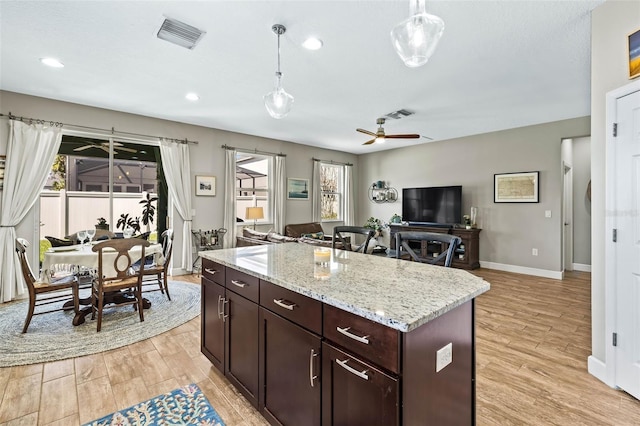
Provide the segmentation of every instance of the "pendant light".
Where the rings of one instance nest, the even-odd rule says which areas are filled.
[[[410,17],[399,24],[391,30],[391,37],[394,48],[407,67],[418,67],[425,64],[429,59],[433,53],[444,31],[444,23],[442,19],[433,15],[427,14],[425,10],[425,0],[410,0]]]
[[[277,46],[278,46],[277,59],[276,83],[273,91],[264,96],[264,103],[267,110],[271,117],[278,119],[285,117],[289,112],[294,101],[294,98],[283,89],[281,82],[282,74],[280,71],[280,36],[286,32],[286,28],[282,25],[276,24],[272,26],[272,30],[277,36],[278,41]]]

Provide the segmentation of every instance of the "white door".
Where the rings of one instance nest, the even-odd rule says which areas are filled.
[[[613,211],[617,240],[615,244],[615,262],[614,266],[616,293],[616,322],[615,371],[616,385],[640,400],[640,90],[616,100],[616,110],[617,136],[614,140],[615,146],[615,210]]]
[[[563,166],[564,170],[563,187],[563,271],[573,271],[573,182],[572,169],[570,165],[564,163]]]

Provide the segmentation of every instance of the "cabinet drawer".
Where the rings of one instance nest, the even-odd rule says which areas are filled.
[[[222,265],[207,259],[202,258],[202,275],[210,280],[219,284],[223,286],[225,285],[225,267]]]
[[[324,337],[352,352],[361,356],[394,373],[399,373],[399,344],[400,340],[399,331],[339,309],[325,304],[324,309],[323,333]]]
[[[259,279],[239,271],[229,268],[226,272],[226,288],[258,304],[259,296]]]
[[[322,303],[308,297],[270,283],[266,281],[261,281],[260,300],[260,305],[272,311],[317,334],[322,334]]]

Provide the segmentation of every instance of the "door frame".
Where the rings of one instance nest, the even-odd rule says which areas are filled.
[[[613,345],[612,337],[617,328],[616,315],[617,292],[615,263],[617,246],[612,240],[612,234],[616,224],[615,215],[605,213],[605,223],[604,238],[605,248],[604,271],[605,283],[604,287],[605,299],[605,354],[606,374],[604,378],[605,383],[612,387],[617,387],[615,378],[616,374],[615,349]],[[605,145],[606,158],[605,163],[606,168],[605,175],[605,212],[615,212],[616,201],[615,196],[616,179],[615,170],[616,146],[612,131],[617,115],[617,100],[640,90],[640,79],[619,88],[606,93],[606,112]]]
[[[573,271],[573,263],[574,258],[573,253],[573,204],[573,166],[565,161],[562,161],[563,199],[562,218],[562,268],[563,274],[567,271]],[[573,143],[573,140],[564,140],[568,143]]]

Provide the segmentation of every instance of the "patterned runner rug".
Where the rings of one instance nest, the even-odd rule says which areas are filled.
[[[197,385],[191,384],[151,399],[85,424],[84,426],[113,426],[138,425],[142,426],[173,425],[225,426],[218,414],[203,394]]]
[[[105,309],[101,332],[96,332],[96,322],[88,315],[84,324],[73,327],[72,322],[74,315],[72,311],[62,311],[34,316],[26,334],[21,333],[28,307],[28,301],[20,301],[0,304],[0,367],[47,362],[92,354],[125,346],[160,334],[187,322],[200,314],[200,285],[175,281],[169,281],[169,288],[172,300],[168,300],[166,296],[158,291],[144,293],[144,297],[151,302],[151,307],[144,310],[144,321],[140,322],[138,315],[131,306],[109,309]],[[81,291],[81,297],[85,296],[87,289]]]

